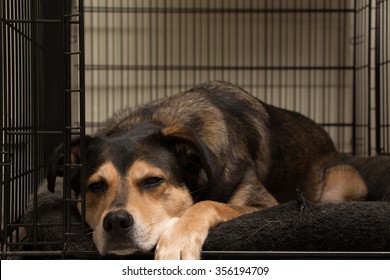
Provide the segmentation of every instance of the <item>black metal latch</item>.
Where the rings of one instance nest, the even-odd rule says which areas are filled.
[[[0,166],[8,166],[12,164],[13,162],[13,154],[10,152],[4,151],[0,151],[1,157],[0,162]]]

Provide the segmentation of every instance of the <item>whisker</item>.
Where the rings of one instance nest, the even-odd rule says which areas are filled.
[[[191,191],[190,194],[196,194],[201,192],[207,189],[207,187],[206,187],[193,191]]]

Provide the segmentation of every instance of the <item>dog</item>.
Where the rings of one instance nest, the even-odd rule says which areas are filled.
[[[86,181],[80,185],[80,174],[79,169],[73,171],[71,183],[76,195],[83,199],[81,186],[85,184],[85,205],[86,221],[93,230],[93,239],[100,254],[130,254],[137,251],[146,252],[155,249],[155,259],[200,259],[202,246],[210,228],[239,216],[295,199],[297,188],[302,193],[307,201],[318,203],[337,203],[350,200],[363,200],[367,192],[364,181],[353,167],[340,162],[340,156],[328,134],[318,124],[298,113],[282,109],[266,104],[239,87],[226,82],[212,81],[201,84],[181,93],[155,101],[133,110],[126,109],[115,114],[96,134],[85,138],[85,157]],[[56,177],[62,173],[63,147],[59,146],[53,155],[47,175],[48,189],[54,191]],[[72,163],[80,165],[80,141],[76,139],[72,144]],[[81,212],[81,201],[77,206]]]

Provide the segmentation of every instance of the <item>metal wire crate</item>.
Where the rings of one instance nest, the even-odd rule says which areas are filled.
[[[12,0],[1,2],[1,86],[3,94],[0,103],[1,117],[1,190],[0,195],[2,258],[17,257],[67,257],[94,256],[97,252],[79,252],[69,249],[69,243],[85,232],[85,223],[74,225],[70,219],[71,210],[76,202],[68,186],[70,170],[70,142],[73,136],[82,137],[96,131],[104,120],[117,110],[126,106],[137,106],[161,97],[176,93],[206,80],[226,80],[239,85],[266,102],[300,112],[321,124],[329,133],[341,152],[358,155],[390,154],[389,75],[389,0],[298,1],[234,0],[197,1],[193,0],[116,0],[50,0],[22,1]],[[44,169],[51,152],[61,142],[65,143],[65,172],[62,212],[56,224],[38,224],[38,216],[33,216],[32,222],[24,223],[23,218],[27,207],[37,208],[40,202],[38,189],[44,178]],[[62,234],[51,244],[38,241],[36,237],[40,227],[59,227]],[[60,245],[61,250],[39,250],[46,245]]]

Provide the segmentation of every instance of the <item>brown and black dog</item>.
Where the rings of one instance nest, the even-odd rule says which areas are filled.
[[[265,104],[242,89],[227,82],[208,82],[176,95],[156,101],[134,110],[125,110],[114,115],[96,135],[87,137],[86,144],[86,221],[94,232],[94,241],[101,254],[128,254],[137,251],[149,251],[155,248],[155,258],[160,259],[200,259],[202,246],[211,227],[241,215],[266,208],[295,198],[296,189],[300,189],[307,200],[314,202],[338,202],[363,199],[367,191],[364,181],[353,167],[340,163],[338,154],[329,136],[321,127],[302,115]],[[55,180],[62,160],[62,148],[58,148],[48,171],[48,189],[54,191]],[[76,194],[80,196],[80,174],[75,172],[72,186]],[[76,140],[72,146],[72,160],[79,164],[79,144]]]

